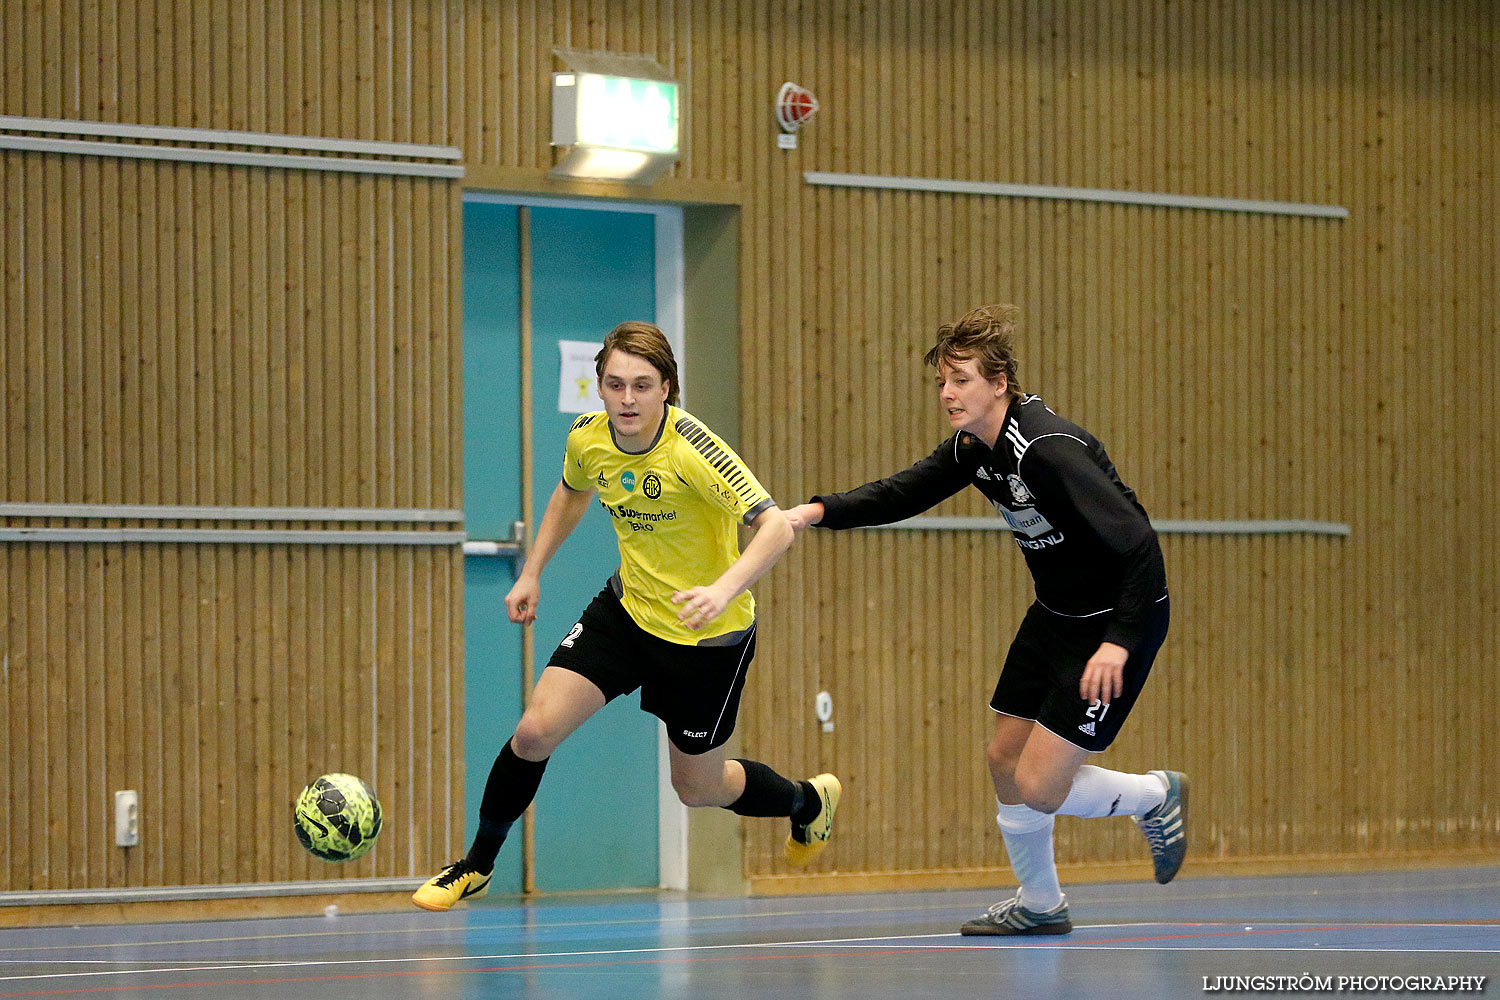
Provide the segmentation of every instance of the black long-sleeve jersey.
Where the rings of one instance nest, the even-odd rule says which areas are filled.
[[[1157,537],[1133,491],[1122,483],[1102,444],[1088,432],[1053,412],[1034,394],[1011,402],[995,449],[968,432],[958,431],[927,457],[903,471],[846,492],[812,498],[826,507],[819,526],[836,529],[891,523],[917,515],[972,484],[981,491],[1008,523],[1033,575],[1037,601],[1055,614],[1083,618],[1110,614],[1104,638],[1134,653],[1153,605],[1166,595],[1165,569]]]

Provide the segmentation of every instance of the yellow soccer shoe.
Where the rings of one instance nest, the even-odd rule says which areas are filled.
[[[803,867],[811,863],[826,846],[832,835],[834,817],[842,791],[841,783],[832,773],[822,773],[810,779],[821,800],[821,808],[817,816],[807,825],[793,823],[785,845],[785,859],[794,867]]]
[[[477,898],[484,895],[488,890],[492,874],[482,874],[470,865],[466,859],[461,859],[446,867],[437,875],[422,885],[412,896],[412,902],[418,907],[433,911],[446,911],[462,900]]]

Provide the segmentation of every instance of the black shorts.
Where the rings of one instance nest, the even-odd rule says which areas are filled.
[[[1062,617],[1033,602],[1013,641],[990,704],[997,713],[1034,721],[1060,738],[1090,752],[1102,752],[1112,743],[1141,691],[1169,628],[1169,602],[1165,597],[1154,606],[1141,644],[1128,658],[1123,671],[1123,692],[1106,705],[1081,699],[1078,688],[1085,666],[1102,642],[1107,623],[1105,614],[1091,618]]]
[[[744,683],[755,648],[754,624],[728,645],[686,645],[667,641],[645,631],[633,620],[608,585],[594,598],[547,663],[578,673],[596,685],[608,701],[641,688],[641,709],[664,721],[671,743],[687,755],[700,755],[725,743],[734,731]]]

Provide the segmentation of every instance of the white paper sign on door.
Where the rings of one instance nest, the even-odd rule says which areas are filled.
[[[559,344],[561,361],[558,411],[565,413],[583,413],[603,408],[596,390],[597,378],[594,359],[600,348],[599,342],[561,340]]]

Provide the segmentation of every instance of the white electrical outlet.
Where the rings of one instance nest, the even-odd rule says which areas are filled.
[[[117,846],[127,847],[137,845],[139,837],[139,810],[137,793],[134,789],[115,792],[115,842]]]

